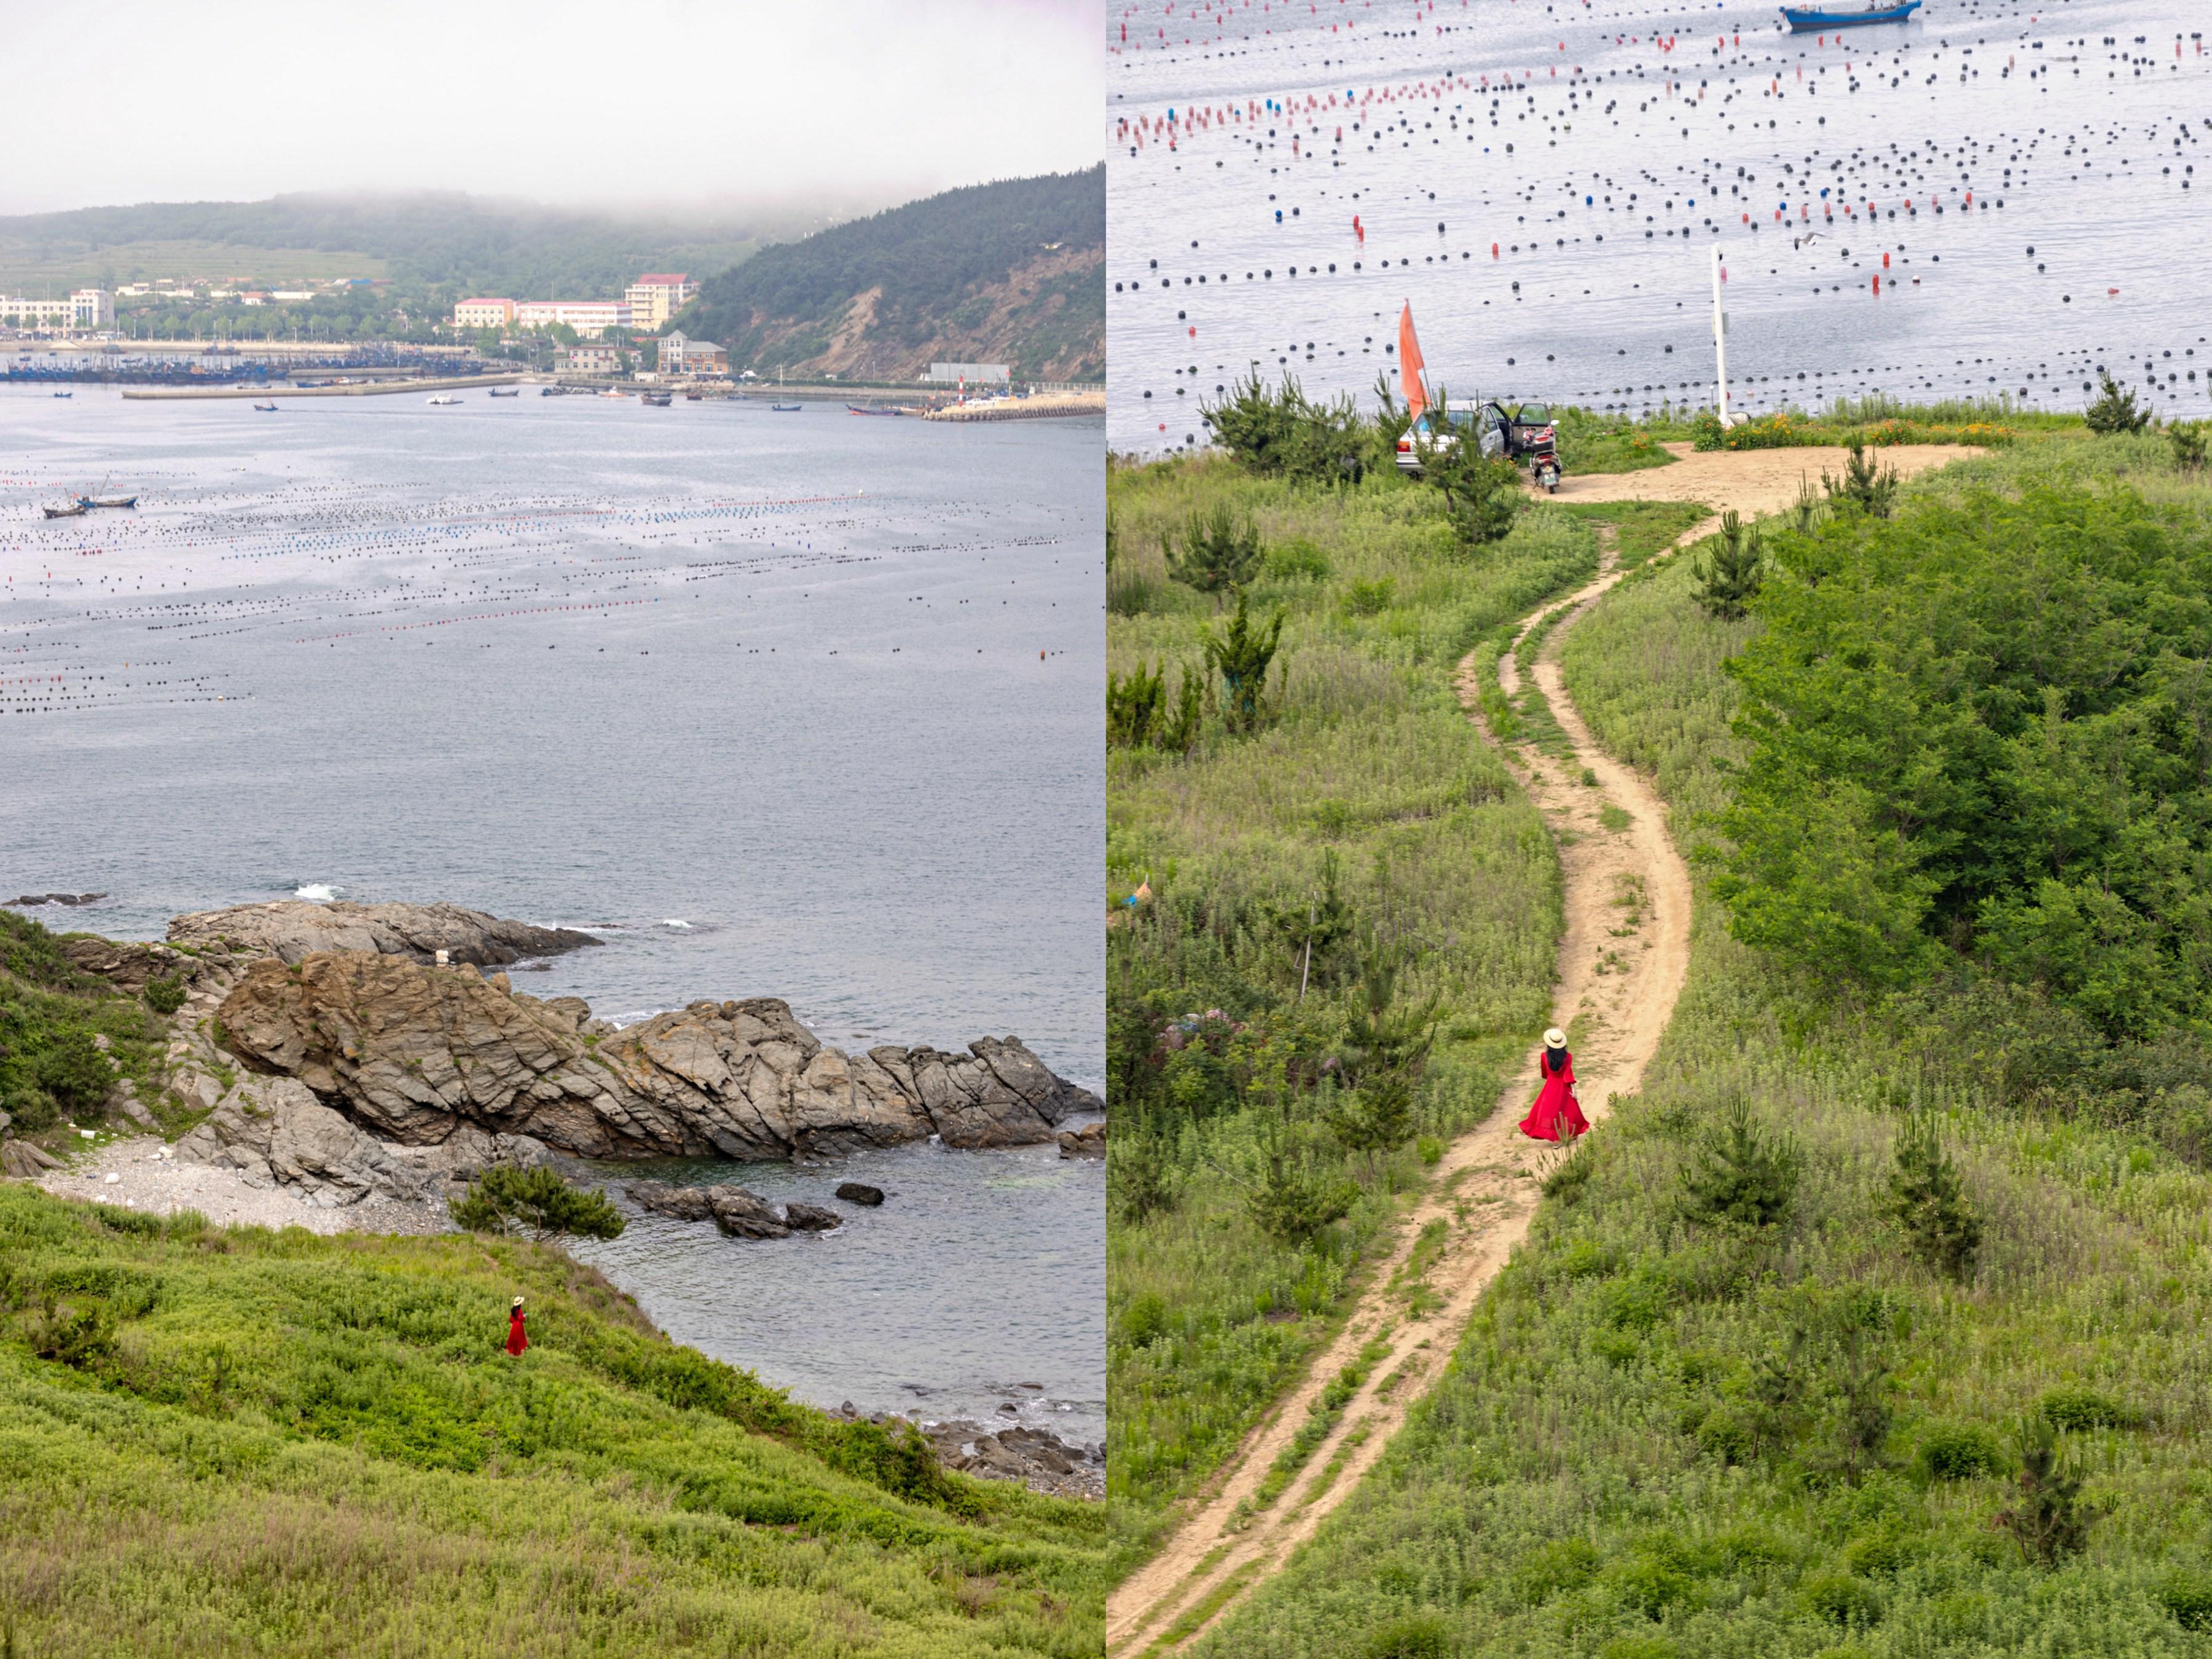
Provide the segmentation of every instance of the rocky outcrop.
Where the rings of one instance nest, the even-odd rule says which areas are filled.
[[[836,1188],[835,1196],[841,1200],[865,1206],[879,1206],[884,1202],[884,1194],[880,1188],[864,1183],[848,1182],[841,1184]]]
[[[381,951],[337,951],[254,961],[216,1010],[232,1052],[267,1073],[294,1079],[375,1133],[416,1146],[441,1144],[464,1127],[532,1138],[560,1151],[586,1158],[719,1157],[742,1159],[841,1153],[939,1136],[950,1146],[978,1147],[1045,1142],[1065,1117],[1103,1109],[1097,1097],[1054,1075],[1017,1038],[977,1040],[966,1054],[882,1046],[854,1055],[823,1045],[776,999],[699,1003],[607,1035],[577,998],[547,1003],[497,988],[469,966],[440,968]]]
[[[1058,1132],[1057,1139],[1060,1155],[1064,1158],[1103,1158],[1106,1156],[1106,1126],[1102,1120],[1075,1129],[1063,1129]]]
[[[174,980],[188,985],[198,975],[202,966],[199,957],[158,943],[112,940],[89,934],[61,937],[58,948],[78,970],[96,975],[119,990],[131,995],[142,994],[151,980]]]
[[[9,1176],[21,1178],[34,1178],[46,1170],[60,1167],[60,1161],[35,1143],[17,1139],[0,1140],[0,1169]]]
[[[841,1218],[832,1211],[796,1200],[787,1201],[781,1209],[746,1189],[738,1186],[678,1187],[657,1181],[629,1183],[623,1189],[629,1198],[647,1211],[686,1221],[714,1220],[721,1231],[733,1237],[757,1239],[783,1239],[794,1231],[825,1231],[841,1225]]]
[[[791,1200],[785,1204],[783,1218],[786,1225],[795,1231],[825,1231],[836,1229],[842,1224],[841,1218],[827,1208]]]
[[[249,955],[272,956],[290,964],[319,951],[361,951],[432,963],[442,950],[451,963],[495,967],[603,943],[594,936],[571,929],[541,927],[442,902],[425,905],[288,900],[238,906],[173,918],[167,929],[169,944],[195,948],[222,947]]]
[[[295,1186],[308,1200],[328,1206],[349,1205],[372,1195],[419,1200],[430,1195],[430,1183],[424,1174],[403,1164],[380,1142],[320,1102],[296,1079],[249,1079],[228,1093],[208,1118],[177,1144],[179,1157],[236,1170],[250,1186]]]

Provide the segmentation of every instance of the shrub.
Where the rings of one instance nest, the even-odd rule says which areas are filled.
[[[1225,403],[1201,408],[1201,418],[1217,443],[1257,473],[1319,483],[1356,483],[1363,477],[1376,437],[1358,416],[1349,396],[1320,405],[1305,398],[1295,377],[1285,377],[1279,391],[1264,385],[1255,370],[1236,384]]]
[[[1808,1576],[1801,1587],[1801,1595],[1809,1611],[1838,1625],[1864,1626],[1878,1621],[1881,1612],[1880,1600],[1871,1585],[1847,1572],[1826,1571]]]
[[[1757,1121],[1747,1101],[1739,1097],[1730,1105],[1721,1128],[1700,1146],[1682,1175],[1681,1207],[1687,1218],[1702,1223],[1725,1222],[1755,1227],[1768,1226],[1782,1219],[1790,1208],[1799,1178],[1800,1163],[1794,1144],[1786,1137],[1768,1133]]]
[[[1165,1300],[1157,1293],[1146,1292],[1133,1298],[1122,1314],[1121,1322],[1123,1339],[1134,1346],[1146,1346],[1167,1334],[1170,1327],[1169,1312]]]
[[[1395,578],[1385,577],[1370,580],[1360,580],[1353,583],[1346,594],[1345,607],[1349,614],[1358,617],[1372,617],[1389,607],[1395,596]]]
[[[2085,1388],[2069,1387],[2046,1392],[2039,1402],[2039,1414],[2053,1429],[2063,1432],[2077,1432],[2105,1428],[2134,1428],[2141,1425],[2142,1414],[2125,1404],[2103,1394]]]
[[[181,975],[159,978],[150,978],[143,989],[143,1000],[154,1012],[165,1018],[177,1012],[185,1000],[186,988]]]
[[[1364,1650],[1366,1659],[1448,1659],[1453,1650],[1449,1626],[1441,1618],[1433,1614],[1422,1613],[1401,1616],[1376,1627],[1369,1636]]]
[[[600,1192],[574,1188],[548,1166],[526,1170],[495,1165],[474,1178],[465,1196],[448,1201],[453,1220],[468,1231],[489,1233],[523,1232],[542,1243],[563,1235],[609,1240],[621,1236],[625,1224],[618,1211]]]
[[[38,1084],[64,1109],[92,1115],[101,1108],[115,1077],[106,1056],[94,1042],[92,1032],[74,1025],[60,1028],[35,1060],[33,1072]]]
[[[2166,429],[2176,469],[2185,476],[2192,477],[2204,470],[2207,459],[2207,422],[2173,422]]]
[[[1283,1245],[1303,1246],[1349,1212],[1356,1193],[1351,1183],[1314,1169],[1310,1161],[1277,1144],[1264,1151],[1260,1179],[1248,1190],[1247,1205],[1254,1222],[1264,1233]]]
[[[1936,1426],[1923,1437],[1917,1455],[1917,1468],[1928,1480],[1938,1481],[1954,1481],[2002,1473],[2006,1466],[2004,1453],[1993,1434],[1978,1425],[1945,1424]]]
[[[1196,743],[1203,717],[1201,678],[1188,667],[1182,670],[1179,691],[1171,706],[1165,690],[1164,662],[1148,669],[1141,661],[1125,676],[1109,675],[1107,691],[1107,739],[1110,746],[1130,748],[1152,747],[1173,753],[1185,753]]]
[[[13,1129],[19,1133],[35,1133],[52,1127],[60,1120],[61,1111],[57,1101],[44,1090],[25,1083],[10,1091],[0,1105],[9,1115]]]
[[[1903,1226],[1912,1249],[1927,1264],[1958,1279],[1972,1273],[1981,1237],[1981,1223],[1966,1198],[1959,1172],[1943,1147],[1936,1123],[1931,1115],[1908,1120],[1894,1137],[1893,1167],[1889,1178],[1888,1212]]]
[[[1300,538],[1268,548],[1263,563],[1264,574],[1270,579],[1281,581],[1322,581],[1331,574],[1330,562],[1322,550],[1309,538]]]
[[[2203,1571],[2175,1571],[2169,1573],[2154,1593],[2159,1602],[2183,1629],[2199,1632],[2212,1631],[2212,1577]]]

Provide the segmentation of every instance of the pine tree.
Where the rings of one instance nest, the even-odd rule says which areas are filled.
[[[1224,630],[1218,635],[1210,626],[1203,630],[1201,642],[1208,668],[1218,672],[1224,684],[1223,714],[1225,726],[1231,733],[1249,732],[1260,727],[1269,711],[1265,686],[1268,671],[1277,651],[1285,616],[1279,609],[1265,625],[1255,625],[1249,617],[1245,596],[1240,592],[1236,612]]]
[[[1873,517],[1887,518],[1893,510],[1900,480],[1893,466],[1881,467],[1868,455],[1863,441],[1854,438],[1849,447],[1849,457],[1843,477],[1839,480],[1823,471],[1822,486],[1832,503],[1854,507]]]
[[[2087,1547],[2088,1529],[2097,1516],[2095,1508],[2081,1501],[2082,1472],[2061,1437],[2040,1413],[2028,1413],[2015,1426],[2014,1441],[2021,1465],[2015,1482],[2021,1495],[2016,1505],[1993,1516],[1993,1525],[2012,1534],[2025,1561],[2050,1569]]]
[[[2106,434],[2141,433],[2149,423],[2154,412],[2148,405],[2138,407],[2134,392],[2124,389],[2107,370],[2100,369],[2100,395],[2087,408],[2084,422],[2092,432]]]
[[[1765,1227],[1781,1219],[1790,1209],[1800,1174],[1798,1152],[1787,1138],[1770,1134],[1757,1122],[1747,1101],[1739,1097],[1732,1103],[1720,1130],[1699,1149],[1696,1164],[1682,1171],[1682,1211],[1692,1220]]]
[[[1896,1135],[1893,1149],[1894,1167],[1890,1176],[1888,1212],[1903,1227],[1914,1250],[1929,1265],[1953,1277],[1964,1279],[1972,1273],[1981,1237],[1981,1224],[1966,1198],[1959,1172],[1942,1145],[1936,1122],[1930,1115],[1908,1120]]]
[[[524,1232],[541,1243],[564,1235],[611,1240],[623,1233],[625,1224],[619,1212],[600,1192],[572,1188],[556,1171],[545,1166],[526,1170],[498,1164],[485,1170],[472,1181],[465,1197],[449,1200],[448,1207],[454,1222],[468,1231],[489,1233]]]
[[[1256,524],[1249,515],[1239,521],[1224,504],[1205,514],[1194,514],[1178,546],[1171,533],[1163,542],[1169,577],[1200,592],[1215,594],[1243,588],[1258,572],[1264,551]]]
[[[1735,620],[1746,616],[1750,601],[1757,596],[1763,584],[1765,556],[1757,525],[1747,525],[1733,507],[1723,514],[1720,542],[1712,550],[1710,560],[1701,554],[1692,567],[1697,585],[1692,596],[1707,614],[1719,620]]]

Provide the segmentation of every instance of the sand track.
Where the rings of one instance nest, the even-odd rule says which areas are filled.
[[[1109,1595],[1106,1645],[1115,1659],[1182,1651],[1283,1565],[1368,1472],[1449,1357],[1477,1300],[1526,1235],[1554,1148],[1519,1135],[1516,1124],[1536,1085],[1534,1054],[1489,1119],[1454,1143],[1338,1335],[1239,1448],[1159,1552]],[[1569,1030],[1583,1107],[1595,1126],[1608,1116],[1612,1097],[1636,1093],[1686,979],[1692,885],[1650,783],[1596,745],[1565,689],[1558,659],[1565,634],[1621,577],[1608,527],[1599,576],[1578,590],[1531,613],[1516,637],[1565,611],[1533,662],[1533,676],[1576,753],[1568,763],[1518,744],[1499,747],[1553,831],[1562,868],[1565,913],[1552,1022]],[[1841,452],[1828,449],[1698,453],[1673,444],[1681,459],[1667,468],[1565,481],[1562,499],[1693,501],[1750,513],[1777,511],[1797,499],[1800,481],[1839,467]],[[1271,1507],[1241,1514],[1328,1384],[1372,1340],[1389,1346],[1328,1435]],[[1443,1221],[1445,1243],[1424,1280],[1443,1304],[1419,1316],[1410,1311],[1400,1276],[1425,1226]],[[1879,452],[1904,477],[1978,450],[1904,445]],[[1461,663],[1457,690],[1476,724],[1482,662],[1474,656]],[[1511,696],[1522,689],[1510,650],[1498,660],[1499,685]],[[1676,539],[1680,550],[1717,527],[1710,519]],[[1629,816],[1618,830],[1605,827],[1608,806]]]

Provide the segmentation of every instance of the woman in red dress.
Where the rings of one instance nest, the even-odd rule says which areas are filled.
[[[1563,1031],[1554,1028],[1544,1033],[1544,1049],[1539,1062],[1542,1087],[1527,1117],[1518,1125],[1522,1133],[1537,1139],[1571,1142],[1589,1128],[1573,1092],[1575,1081],[1571,1059]]]
[[[525,1330],[524,1297],[518,1296],[512,1304],[510,1316],[510,1328],[506,1345],[506,1352],[512,1356],[518,1356],[526,1349],[528,1343]]]

